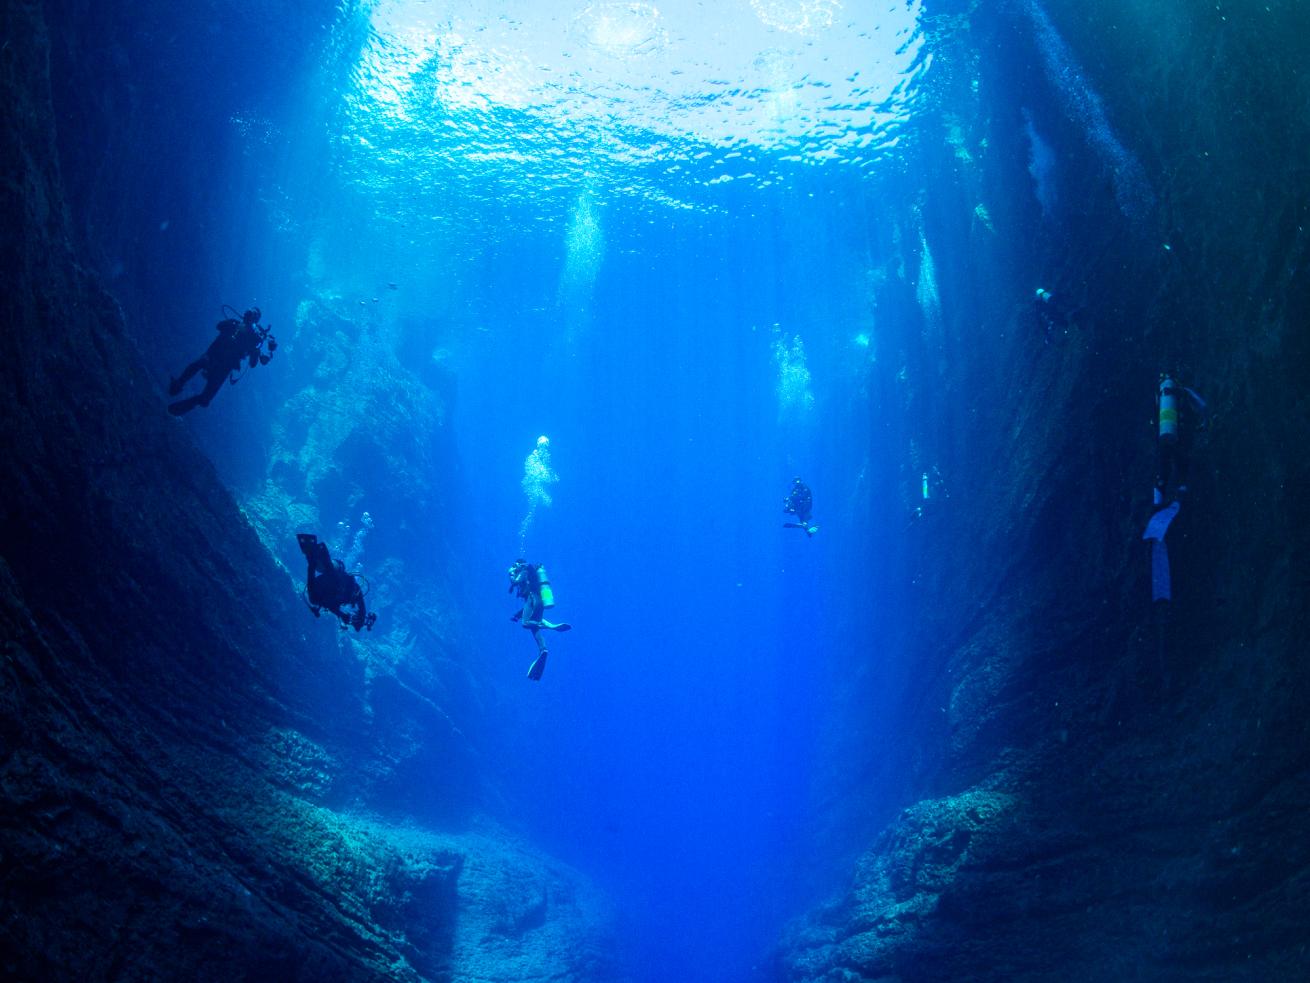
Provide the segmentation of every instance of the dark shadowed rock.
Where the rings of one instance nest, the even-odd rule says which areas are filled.
[[[1304,11],[1285,5],[1241,21],[1180,3],[1088,5],[1055,1],[995,7],[949,2],[930,5],[937,85],[967,123],[921,156],[931,200],[903,222],[978,245],[972,256],[938,256],[943,326],[931,333],[914,321],[911,273],[882,276],[879,301],[902,319],[903,362],[871,372],[870,393],[891,434],[952,477],[951,499],[887,548],[888,657],[851,688],[835,785],[854,819],[838,835],[863,846],[842,890],[791,928],[781,946],[777,977],[798,981],[1235,980],[1302,979],[1310,972],[1310,852],[1303,841],[1310,786],[1307,568],[1310,410],[1306,400],[1310,196],[1304,181],[1288,181],[1307,139],[1305,67],[1274,55],[1307,27]],[[1169,535],[1175,587],[1173,605],[1151,608],[1148,556],[1142,540],[1155,465],[1152,390],[1162,370],[1183,372],[1217,408],[1198,447],[1190,492]],[[1024,122],[1036,120],[1060,151],[1063,220],[1023,195],[1033,167]],[[1045,336],[1031,313],[1033,286],[1058,282],[1079,312]],[[1134,174],[1149,183],[1153,211],[1126,213],[1124,185]],[[1111,137],[1141,158],[1141,173],[1116,172]],[[1102,111],[1115,132],[1088,132],[1091,110]],[[1015,283],[1013,303],[996,305],[994,283]],[[969,345],[979,329],[996,339],[983,351]],[[1052,31],[1070,46],[1052,50]]]
[[[182,425],[168,416],[112,298],[79,265],[68,238],[55,144],[41,4],[16,2],[2,9],[0,203],[8,227],[0,245],[0,639],[0,974],[9,979],[234,980],[613,979],[604,907],[581,877],[493,830],[448,835],[370,819],[360,795],[397,768],[374,748],[399,740],[377,721],[377,694],[366,689],[364,668],[308,618],[292,587]],[[460,757],[473,753],[449,720],[441,744],[450,765],[408,778],[470,809],[477,798],[458,778]]]

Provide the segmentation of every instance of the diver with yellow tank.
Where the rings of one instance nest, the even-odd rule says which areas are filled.
[[[1156,393],[1156,427],[1158,462],[1153,494],[1152,514],[1141,539],[1150,542],[1152,602],[1170,602],[1172,598],[1172,578],[1169,554],[1165,540],[1172,523],[1180,512],[1182,499],[1186,495],[1194,434],[1205,429],[1207,422],[1206,402],[1192,389],[1178,385],[1172,373],[1161,373]]]
[[[539,680],[543,674],[548,654],[545,642],[540,634],[541,630],[568,631],[572,626],[566,623],[554,623],[544,619],[544,612],[555,605],[553,592],[548,576],[543,565],[531,563],[520,557],[508,570],[509,590],[523,600],[522,608],[510,617],[512,621],[520,621],[523,627],[531,632],[540,653],[528,671],[528,679]]]
[[[1153,496],[1153,508],[1158,511],[1183,498],[1186,494],[1193,434],[1205,428],[1207,404],[1194,390],[1178,385],[1170,373],[1162,373],[1156,393],[1158,466]]]

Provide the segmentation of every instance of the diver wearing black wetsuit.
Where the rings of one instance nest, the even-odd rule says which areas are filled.
[[[322,608],[327,608],[340,620],[342,629],[353,627],[357,632],[365,628],[371,630],[378,615],[366,611],[364,593],[354,575],[348,573],[340,560],[332,560],[326,544],[319,542],[314,534],[297,534],[298,544],[307,561],[306,598],[312,612],[318,617]],[[351,607],[353,611],[342,611],[343,607]]]
[[[783,505],[784,512],[795,516],[799,521],[787,521],[782,524],[786,528],[796,528],[805,530],[808,536],[813,536],[818,527],[811,524],[812,516],[812,495],[810,490],[799,476],[794,478],[792,487]]]
[[[276,341],[269,337],[268,330],[258,327],[261,313],[257,307],[244,312],[241,320],[227,318],[215,325],[218,335],[202,356],[188,365],[179,378],[170,380],[169,395],[175,397],[197,372],[203,372],[206,381],[203,391],[196,395],[170,404],[168,409],[171,414],[180,416],[199,406],[207,407],[224,383],[246,363],[252,368],[259,364],[267,364],[271,356],[260,350],[266,338],[269,343],[269,353],[276,351]]]

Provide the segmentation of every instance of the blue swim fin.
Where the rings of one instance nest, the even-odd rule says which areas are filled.
[[[1176,501],[1167,507],[1159,510],[1150,519],[1142,538],[1149,541],[1163,542],[1165,536],[1171,523],[1178,513],[1180,508],[1180,503]]]

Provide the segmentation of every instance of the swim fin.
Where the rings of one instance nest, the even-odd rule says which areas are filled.
[[[1149,521],[1143,536],[1143,540],[1161,542],[1163,541],[1171,523],[1180,510],[1180,504],[1177,500],[1171,504],[1155,512]]]
[[[527,674],[527,678],[534,681],[540,680],[544,671],[548,652],[542,652],[531,666]]]

